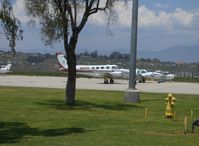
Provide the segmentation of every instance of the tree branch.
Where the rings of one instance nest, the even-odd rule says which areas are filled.
[[[86,23],[88,19],[89,15],[89,13],[95,1],[96,0],[91,0],[89,4],[89,0],[86,0],[85,6],[85,10],[81,21],[77,28],[78,28],[78,33],[82,30]]]
[[[109,4],[112,3],[108,0],[107,0],[105,6],[103,7],[99,7],[99,4],[100,0],[98,0],[96,6],[96,7],[91,9],[89,15],[91,15],[98,12],[99,11],[104,11],[109,8]]]
[[[75,31],[76,27],[76,23],[75,19],[73,15],[71,4],[67,3],[66,5],[67,9],[67,11],[69,15],[70,18],[72,31]],[[75,11],[77,10],[73,10]],[[76,13],[77,12],[75,12],[75,13]]]
[[[62,15],[63,13],[63,12],[60,0],[54,0],[54,2],[57,6],[57,7],[61,13]]]

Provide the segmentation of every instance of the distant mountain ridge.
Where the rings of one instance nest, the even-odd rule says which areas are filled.
[[[177,62],[175,61],[191,63],[192,62],[199,62],[199,46],[174,46],[160,51],[144,50],[139,50],[138,48],[137,54],[138,58],[143,58],[147,59],[148,58],[152,59],[157,58],[161,61],[166,61]],[[96,49],[98,51],[98,54],[105,55],[109,55],[114,52],[118,52],[122,53],[127,54],[131,51],[130,50],[125,48],[126,49]],[[88,49],[84,48],[86,49],[77,49],[77,53],[80,53],[86,51],[93,52],[95,49]],[[37,53],[46,54],[43,52],[36,52],[32,51],[35,53]],[[0,50],[5,50],[9,51],[9,49],[1,49],[0,47]],[[48,51],[47,53],[49,53]],[[54,54],[53,52],[52,54]]]
[[[188,46],[190,47],[182,46],[175,46],[168,48],[161,51],[138,51],[138,58],[157,58],[162,61],[174,61],[191,62],[199,62],[199,46]]]
[[[195,62],[199,62],[199,46],[174,46],[160,51],[144,50],[139,50],[138,48],[137,54],[138,58],[148,58],[152,59],[157,58],[161,61],[166,61],[177,62],[175,61],[184,62],[188,62],[186,63]],[[105,50],[98,50],[98,53],[101,54],[110,54],[113,52],[119,52],[128,54],[131,51],[128,49],[116,49],[112,50],[109,49]],[[88,51],[90,51],[89,49]]]

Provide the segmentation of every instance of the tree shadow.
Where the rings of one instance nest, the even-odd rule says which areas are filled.
[[[0,144],[5,143],[15,143],[17,142],[25,136],[26,135],[30,135],[28,134],[33,133],[37,130],[33,128],[30,128],[27,124],[18,122],[6,122],[0,121]]]
[[[136,108],[145,108],[141,106],[140,105],[120,103],[97,103],[85,101],[77,100],[75,105],[74,106],[66,105],[64,104],[63,100],[44,100],[46,101],[39,102],[35,102],[36,104],[53,108],[61,110],[87,110],[85,111],[92,110],[98,108],[98,109],[115,110],[120,110],[118,111],[124,110],[128,110]]]
[[[160,98],[155,98],[151,99],[143,99],[142,102],[147,102],[160,101],[164,101],[164,99]]]
[[[122,85],[122,84],[125,85],[127,83],[121,82],[114,82],[114,84]],[[113,84],[106,84],[102,83],[98,83],[96,84],[101,84],[105,86],[112,86]]]
[[[18,142],[26,136],[30,135],[31,136],[54,136],[59,136],[68,135],[76,133],[82,133],[90,131],[83,128],[74,127],[68,128],[48,129],[44,129],[32,128],[25,123],[17,122],[8,122],[0,121],[0,144],[7,143],[16,143]]]
[[[41,132],[41,135],[44,136],[54,136],[52,137],[56,136],[69,135],[75,133],[82,133],[86,132],[86,130],[82,128],[71,127],[73,128],[68,128],[54,129],[48,129]]]

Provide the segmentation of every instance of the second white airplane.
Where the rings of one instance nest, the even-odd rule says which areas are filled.
[[[157,71],[153,72],[147,72],[147,71],[143,69],[144,70],[139,70],[138,73],[139,74],[142,76],[142,81],[145,82],[145,80],[155,80],[159,82],[159,83],[161,82],[168,81],[172,81],[174,79],[175,75],[168,72]]]

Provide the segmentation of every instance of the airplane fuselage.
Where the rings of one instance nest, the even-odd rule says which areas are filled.
[[[116,73],[115,71],[118,70],[117,65],[77,65],[76,68],[77,74],[80,75],[84,75],[94,77],[103,77],[108,76],[106,77],[113,75],[115,77],[119,77],[121,76],[121,72]],[[67,68],[65,68],[60,70],[64,71],[66,71],[69,69]]]

